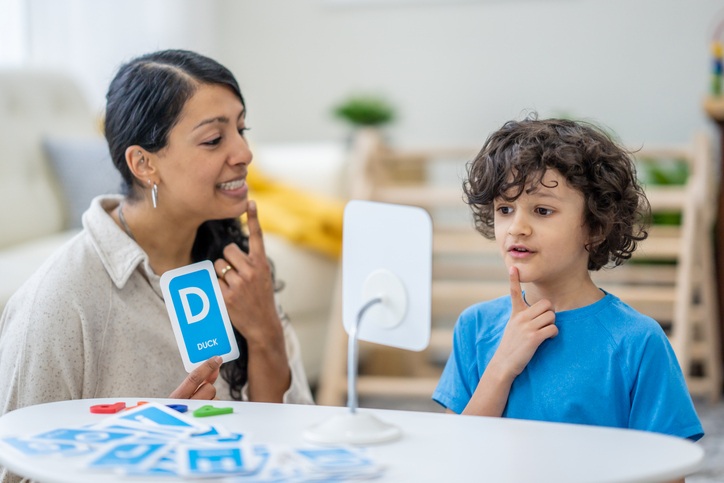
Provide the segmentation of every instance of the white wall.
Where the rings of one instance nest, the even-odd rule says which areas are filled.
[[[399,107],[400,119],[390,131],[393,139],[400,144],[480,144],[491,130],[531,108],[543,116],[565,113],[598,121],[615,130],[628,143],[686,142],[697,129],[714,130],[700,107],[709,83],[709,42],[716,23],[724,19],[722,0],[487,0],[433,4],[384,6],[339,7],[326,0],[219,0],[220,13],[218,57],[238,75],[249,109],[249,124],[256,141],[325,140],[345,137],[346,129],[328,113],[332,105],[354,91],[383,92]]]
[[[25,19],[23,0],[0,0],[0,65],[14,66],[21,65],[24,58],[27,54],[23,40],[25,33],[26,17]]]
[[[251,135],[256,142],[337,140],[346,138],[349,129],[330,115],[331,107],[352,92],[379,92],[390,98],[399,109],[399,119],[390,131],[392,140],[400,144],[481,144],[486,135],[505,121],[534,108],[542,116],[565,114],[592,119],[613,128],[628,143],[686,142],[695,130],[715,131],[700,107],[708,88],[710,71],[709,42],[716,24],[724,21],[724,1],[714,0],[420,0],[416,7],[414,1],[374,1],[368,6],[343,7],[331,0],[27,0],[29,30],[26,63],[69,71],[83,83],[94,106],[101,109],[107,84],[120,63],[135,55],[163,48],[190,48],[218,58],[236,73],[248,102]]]
[[[208,0],[27,0],[28,34],[28,65],[65,71],[76,78],[86,90],[90,101],[98,111],[102,110],[108,85],[118,67],[124,62],[135,56],[155,50],[169,48],[189,48],[208,55],[215,55],[216,51],[218,25],[216,3]]]

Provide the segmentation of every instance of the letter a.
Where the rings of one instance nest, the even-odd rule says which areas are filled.
[[[204,291],[197,287],[188,287],[179,290],[179,292],[185,316],[188,324],[196,323],[204,319],[208,314],[210,307],[209,300]],[[197,314],[192,314],[188,299],[188,294],[193,294],[201,298],[203,305],[202,310]]]

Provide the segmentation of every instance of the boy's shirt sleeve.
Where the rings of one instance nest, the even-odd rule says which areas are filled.
[[[454,328],[452,350],[432,398],[435,402],[452,411],[459,414],[464,410],[477,386],[479,378],[474,375],[477,366],[476,361],[474,325],[471,320],[466,320],[464,312],[459,318]]]
[[[464,310],[459,317],[453,332],[452,350],[432,398],[436,402],[448,409],[459,414],[464,410],[476,389],[484,371],[497,349],[511,312],[510,296],[505,296],[473,305]]]
[[[681,369],[674,352],[665,334],[661,331],[647,337],[638,368],[630,368],[635,374],[631,392],[631,406],[629,428],[657,432],[690,439],[695,441],[701,438],[704,433],[701,423],[697,415]]]

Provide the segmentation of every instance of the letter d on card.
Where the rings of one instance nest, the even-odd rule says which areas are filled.
[[[239,352],[231,324],[212,263],[208,260],[165,272],[161,277],[161,285],[165,302],[186,371],[190,372],[201,363],[213,356],[221,356],[224,362],[239,358]]]

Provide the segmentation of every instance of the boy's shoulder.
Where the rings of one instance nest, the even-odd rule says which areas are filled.
[[[494,316],[497,314],[504,314],[508,315],[511,311],[511,299],[510,295],[506,295],[497,298],[476,303],[466,308],[461,314],[461,318],[473,318],[482,316],[489,317]]]
[[[613,322],[619,322],[619,325],[628,325],[628,322],[633,321],[638,322],[644,326],[659,326],[658,322],[650,316],[644,314],[622,300],[614,294],[606,293],[605,299],[607,302],[604,306],[604,315],[616,315],[617,317]]]
[[[489,335],[491,335],[504,330],[511,313],[511,297],[507,295],[498,298],[473,304],[465,309],[460,315],[458,322],[458,329],[467,332],[475,332],[479,333],[482,331]]]
[[[606,303],[602,304],[602,310],[597,313],[595,317],[596,322],[604,328],[610,335],[615,340],[619,342],[624,341],[631,341],[644,339],[652,337],[666,339],[664,331],[659,322],[651,317],[640,312],[620,299],[615,295],[608,293],[604,299]]]

